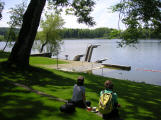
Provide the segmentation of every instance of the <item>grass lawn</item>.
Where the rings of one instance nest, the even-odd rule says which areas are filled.
[[[70,120],[101,120],[102,118],[98,116],[93,113],[88,112],[85,110],[77,108],[75,113],[71,114],[64,114],[59,111],[59,107],[64,104],[64,103],[49,99],[48,97],[44,97],[26,90],[23,88],[14,86],[11,82],[16,82],[24,84],[32,88],[57,97],[64,99],[70,99],[72,96],[72,92],[73,86],[76,82],[76,78],[80,75],[84,75],[85,79],[86,92],[87,100],[91,101],[93,106],[97,106],[99,97],[99,92],[104,89],[103,84],[105,80],[109,79],[113,81],[114,85],[114,91],[118,92],[119,102],[121,104],[120,113],[121,119],[126,120],[161,120],[161,97],[160,90],[161,92],[161,87],[147,84],[115,79],[93,75],[91,74],[66,72],[49,69],[45,69],[37,67],[31,67],[25,71],[5,68],[1,62],[0,67],[0,119],[4,120],[8,119],[13,120]],[[31,58],[31,64],[36,64],[36,57],[33,63]],[[45,60],[46,58],[42,58]]]
[[[5,61],[6,61],[10,53],[6,52],[4,52],[0,50],[0,62]]]
[[[30,57],[30,64],[33,65],[50,65],[57,64],[57,63],[56,59],[49,58],[45,57]],[[68,62],[60,61],[59,59],[58,64],[64,64]]]
[[[50,65],[57,64],[57,60],[55,59],[50,58],[46,57],[39,57],[31,56],[30,59],[30,65],[38,66],[45,65]],[[6,52],[0,51],[0,62],[6,61],[9,56],[10,53]],[[60,61],[59,59],[58,64],[65,64],[68,62],[62,61]]]

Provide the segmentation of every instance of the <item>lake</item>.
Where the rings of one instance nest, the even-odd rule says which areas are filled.
[[[109,59],[103,62],[103,63],[120,65],[131,66],[131,71],[127,71],[111,69],[103,68],[104,69],[95,70],[91,71],[95,74],[116,78],[127,80],[131,80],[132,81],[149,83],[150,84],[161,85],[161,44],[160,40],[140,40],[140,42],[133,47],[127,46],[128,47],[119,48],[117,42],[121,40],[114,39],[116,40],[96,39],[92,40],[88,39],[90,40],[64,40],[64,44],[62,45],[60,55],[59,53],[59,58],[65,59],[65,55],[69,55],[69,59],[71,60],[77,55],[81,54],[85,54],[87,47],[92,44],[93,45],[100,45],[100,46],[94,49],[93,52],[92,56],[91,61],[94,62],[101,59],[107,59],[105,58]],[[80,59],[84,61],[84,58]]]
[[[58,58],[65,59],[65,55],[69,55],[68,59],[73,60],[74,56],[82,54],[85,54],[86,52],[87,47],[91,45],[100,45],[99,47],[95,48],[94,48],[91,60],[91,62],[94,62],[101,59],[109,59],[103,62],[103,63],[120,65],[131,66],[131,70],[129,71],[120,70],[103,68],[104,69],[92,70],[93,74],[105,76],[110,77],[139,82],[143,82],[156,85],[161,85],[161,40],[140,40],[139,44],[136,44],[134,48],[129,46],[121,48],[119,47],[118,46],[117,42],[121,40],[116,39],[111,40],[103,39],[83,39],[81,40],[64,40],[64,44],[61,46],[61,50],[59,56],[58,54]],[[38,50],[33,49],[31,53],[38,53]],[[7,47],[6,51],[10,51],[12,49]],[[2,41],[1,43],[0,50],[2,47]],[[82,62],[84,59],[84,57],[82,57]]]

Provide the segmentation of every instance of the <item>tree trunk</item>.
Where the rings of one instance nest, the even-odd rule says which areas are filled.
[[[46,39],[46,40],[44,44],[42,44],[40,52],[42,53],[45,46],[48,42],[48,34],[47,32]]]
[[[42,53],[46,44],[47,44],[47,40],[44,44],[42,44],[40,51],[40,53]]]
[[[39,25],[42,12],[46,2],[46,0],[31,0],[25,13],[23,17],[23,23],[19,34],[18,39],[15,44],[13,48],[9,57],[8,62],[10,64],[14,64],[18,66],[28,66],[29,64],[29,59],[32,46],[34,42],[34,41],[37,31]]]
[[[9,40],[7,40],[5,45],[2,51],[4,52],[8,44]]]
[[[13,29],[12,24],[11,27],[9,30],[9,32],[6,43],[2,51],[4,51],[6,48],[8,44],[11,34],[11,29]]]

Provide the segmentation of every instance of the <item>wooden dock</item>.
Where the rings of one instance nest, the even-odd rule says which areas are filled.
[[[118,69],[130,71],[131,70],[131,66],[124,66],[120,65],[108,64],[101,64],[105,67],[107,67],[118,68]]]
[[[29,56],[35,56],[46,57],[50,57],[51,59],[52,53],[41,53],[39,54],[32,54]]]

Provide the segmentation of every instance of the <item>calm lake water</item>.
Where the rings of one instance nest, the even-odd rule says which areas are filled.
[[[118,48],[117,42],[120,40],[112,40],[97,39],[93,40],[64,40],[64,44],[62,45],[61,52],[58,57],[61,58],[65,59],[65,55],[69,55],[69,59],[73,59],[75,55],[81,54],[85,54],[87,47],[88,46],[92,44],[93,45],[100,45],[99,47],[94,49],[93,52],[92,56],[91,61],[94,62],[101,59],[107,59],[105,58],[109,59],[103,62],[103,63],[120,65],[131,66],[131,71],[125,71],[121,70],[109,69],[105,68],[97,70],[93,70],[94,74],[106,76],[116,78],[133,81],[149,83],[150,84],[161,85],[161,40],[141,40],[135,47],[131,47],[127,46],[128,47]],[[80,59],[84,61],[84,58]]]
[[[87,47],[92,44],[93,45],[100,45],[99,47],[94,49],[93,52],[92,56],[91,61],[94,62],[101,59],[109,59],[103,62],[103,63],[120,65],[131,66],[131,71],[125,71],[121,70],[109,69],[105,68],[91,71],[95,74],[106,76],[110,77],[139,82],[143,82],[156,85],[161,85],[161,40],[141,40],[138,45],[136,43],[135,47],[131,47],[127,46],[128,47],[119,48],[117,42],[121,40],[114,39],[116,40],[96,39],[92,40],[88,39],[89,40],[64,40],[64,44],[61,47],[61,51],[58,57],[62,59],[65,59],[65,55],[69,55],[68,59],[73,60],[74,56],[81,54],[85,54]],[[32,53],[38,53],[38,50],[37,50],[32,49]],[[8,48],[5,50],[10,51],[11,48]],[[2,46],[2,41],[1,43],[0,50]],[[84,57],[82,57],[82,62],[84,59]]]

